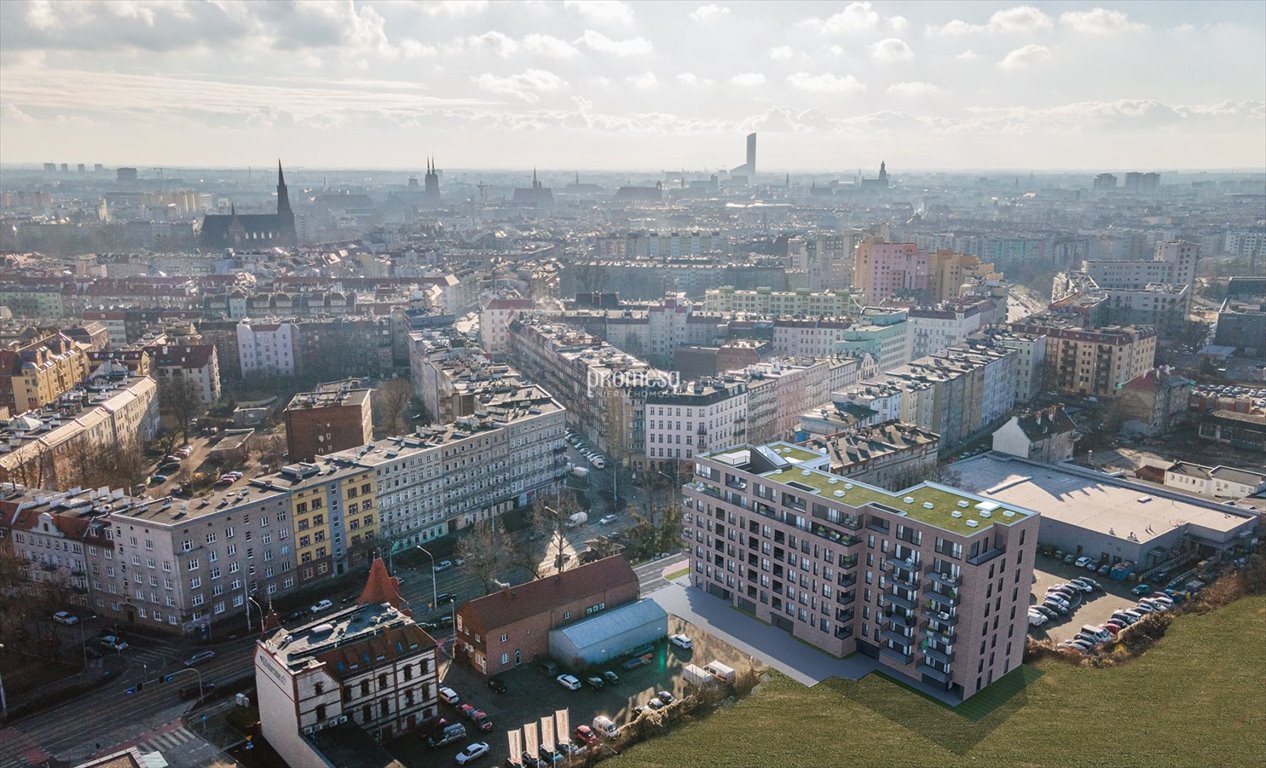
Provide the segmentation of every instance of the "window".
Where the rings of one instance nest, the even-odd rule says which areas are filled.
[[[508,634],[504,633],[500,635],[499,640],[500,642],[504,643],[508,641]]]

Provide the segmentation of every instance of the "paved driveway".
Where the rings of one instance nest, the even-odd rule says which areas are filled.
[[[1130,595],[1129,590],[1134,585],[1126,582],[1116,581],[1098,574],[1091,576],[1107,590],[1084,594],[1082,603],[1066,617],[1061,617],[1029,632],[1033,637],[1050,639],[1057,643],[1074,637],[1083,625],[1102,625],[1117,610],[1135,605],[1137,600]],[[1088,571],[1064,564],[1056,559],[1039,555],[1035,564],[1031,603],[1040,601],[1048,588],[1077,576],[1089,575]]]
[[[776,669],[806,686],[811,686],[832,677],[856,680],[879,669],[891,677],[900,677],[903,683],[951,706],[956,705],[957,700],[916,680],[902,676],[875,660],[858,653],[839,659],[795,638],[791,634],[764,623],[734,608],[729,602],[687,585],[684,580],[676,580],[665,587],[647,595],[668,612],[721,639],[739,651],[761,660],[766,665]]]

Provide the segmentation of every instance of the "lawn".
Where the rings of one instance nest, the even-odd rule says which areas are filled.
[[[1138,766],[1169,768],[1266,765],[1266,598],[1257,595],[1210,614],[1180,617],[1160,645],[1130,664],[1112,669],[1084,669],[1049,660],[1003,678],[998,696],[991,690],[966,703],[964,711],[954,711],[875,674],[856,682],[833,679],[809,689],[775,672],[752,697],[665,736],[636,746],[609,764],[616,768],[742,765],[818,768],[826,766],[920,766]]]

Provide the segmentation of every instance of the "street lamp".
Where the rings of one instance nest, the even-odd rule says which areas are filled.
[[[7,721],[7,699],[5,693],[2,676],[0,676],[0,722]],[[0,651],[5,650],[5,644],[0,644]]]
[[[438,597],[437,582],[435,570],[435,561],[433,556],[427,549],[420,545],[416,545],[416,549],[427,555],[430,560],[432,566],[431,571],[433,587],[433,595],[432,610],[438,608]]]
[[[251,604],[254,604],[259,611],[261,629],[262,631],[264,620],[264,613],[261,605],[251,597],[248,595],[244,595],[246,600]],[[246,604],[246,613],[247,629],[250,633],[252,630],[249,612],[249,604]]]

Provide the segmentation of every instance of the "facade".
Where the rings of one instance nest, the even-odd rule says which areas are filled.
[[[408,733],[438,712],[438,673],[435,642],[411,617],[399,600],[382,600],[382,592],[394,589],[394,584],[376,588],[375,581],[391,580],[377,560],[364,593],[355,606],[292,629],[277,628],[256,643],[254,665],[262,735],[288,766],[333,767],[350,763],[331,754],[335,747],[320,736],[325,729],[349,729],[366,734],[375,742],[384,742]]]
[[[320,388],[316,391],[296,394],[284,411],[289,459],[296,462],[310,462],[316,456],[358,447],[370,442],[373,437],[371,390],[364,388],[358,388],[349,384]]]
[[[27,580],[34,584],[51,584],[68,596],[71,602],[84,607],[89,605],[88,569],[85,556],[85,540],[89,521],[79,517],[59,513],[67,507],[66,500],[56,495],[35,497],[28,494],[14,493],[0,501],[0,533],[7,541],[10,551],[25,568]]]
[[[1071,459],[1078,434],[1075,425],[1061,405],[1055,405],[1014,417],[992,434],[992,449],[996,452],[1047,463],[1055,463]]]
[[[955,252],[951,250],[938,250],[928,255],[928,289],[927,302],[933,304],[956,300],[961,297],[964,284],[1002,280],[1002,274],[995,271],[992,264],[983,263],[978,256]]]
[[[1116,398],[1125,384],[1152,368],[1154,364],[1157,339],[1156,331],[1149,326],[1109,327],[1091,330],[1072,327],[1046,315],[1010,324],[1014,332],[1046,335],[1047,341],[1043,377],[1045,388],[1064,394]]]
[[[744,445],[699,458],[694,482],[683,488],[688,514],[684,536],[690,542],[693,585],[820,649],[841,657],[856,651],[874,657],[892,672],[967,699],[1022,662],[1038,520],[1036,514],[1013,504],[1002,505],[953,488],[925,482],[897,494],[830,474],[827,456],[782,442],[765,445]]]
[[[984,326],[1005,320],[1005,303],[1000,318],[993,300],[973,301],[945,301],[935,306],[914,307],[909,310],[906,325],[909,340],[910,358],[915,359],[937,353],[963,340]]]
[[[929,254],[913,243],[887,243],[868,238],[857,245],[854,266],[854,287],[860,291],[867,305],[877,305],[890,297],[900,295],[926,295],[929,276]]]
[[[240,372],[243,377],[255,375],[292,376],[296,373],[295,346],[297,331],[295,323],[287,322],[255,323],[245,319],[236,325],[236,335],[240,364]]]
[[[779,318],[774,320],[772,344],[775,353],[781,355],[798,355],[820,357],[828,357],[834,354],[838,342],[846,338],[848,330],[852,325],[852,321],[845,317],[833,318],[805,319]]]
[[[1234,348],[1237,354],[1251,357],[1266,354],[1266,296],[1260,296],[1255,299],[1246,298],[1242,299],[1228,297],[1218,309],[1214,344]]]
[[[1118,407],[1125,422],[1125,428],[1149,435],[1161,434],[1187,421],[1188,402],[1195,382],[1175,372],[1166,365],[1148,371],[1124,384],[1120,392]]]
[[[1082,263],[1082,271],[1086,273],[1103,289],[1144,289],[1150,284],[1168,284],[1176,286],[1193,286],[1200,256],[1200,244],[1181,241],[1163,241],[1157,243],[1152,261],[1125,260],[1104,260],[1086,261]]]
[[[476,671],[489,676],[533,662],[549,653],[551,630],[588,618],[607,610],[631,603],[639,597],[639,581],[626,559],[617,555],[579,566],[555,575],[500,590],[462,604],[456,611],[455,652],[465,658]]]
[[[59,332],[7,349],[0,349],[0,405],[6,405],[14,413],[41,408],[80,384],[88,375],[88,358],[84,349],[69,337]]]
[[[862,321],[843,332],[842,340],[834,345],[834,351],[841,354],[868,354],[873,357],[881,370],[888,370],[908,363],[911,359],[911,338],[907,328],[908,314],[905,310],[891,311],[869,308],[864,311]]]
[[[1202,416],[1198,422],[1198,434],[1202,439],[1234,446],[1261,453],[1266,453],[1266,415],[1242,413],[1228,410],[1216,410]]]
[[[532,300],[520,298],[494,298],[487,301],[481,306],[479,331],[481,348],[495,359],[499,359],[508,353],[510,340],[508,330],[510,321],[518,312],[531,310],[535,304]]]
[[[215,346],[208,344],[165,344],[147,349],[150,356],[153,375],[161,382],[166,381],[183,381],[188,383],[196,393],[203,406],[209,406],[220,400],[221,388],[218,354]]]
[[[710,313],[744,313],[778,317],[845,317],[852,314],[854,306],[852,295],[846,291],[777,291],[767,288],[760,288],[753,290],[738,290],[730,285],[705,291],[704,310]]]
[[[1004,328],[996,328],[988,331],[983,336],[1008,348],[1015,350],[1017,354],[1015,402],[1019,404],[1031,403],[1042,390],[1046,350],[1046,337],[1042,334],[1022,333],[1010,331]]]
[[[654,466],[670,467],[716,446],[733,444],[736,434],[741,436],[745,430],[747,418],[747,386],[743,383],[703,378],[676,390],[650,390],[645,397],[645,454]]]
[[[1191,493],[1218,498],[1240,499],[1255,494],[1266,489],[1266,473],[1224,466],[1210,467],[1188,462],[1177,462],[1164,469],[1163,484]]]

